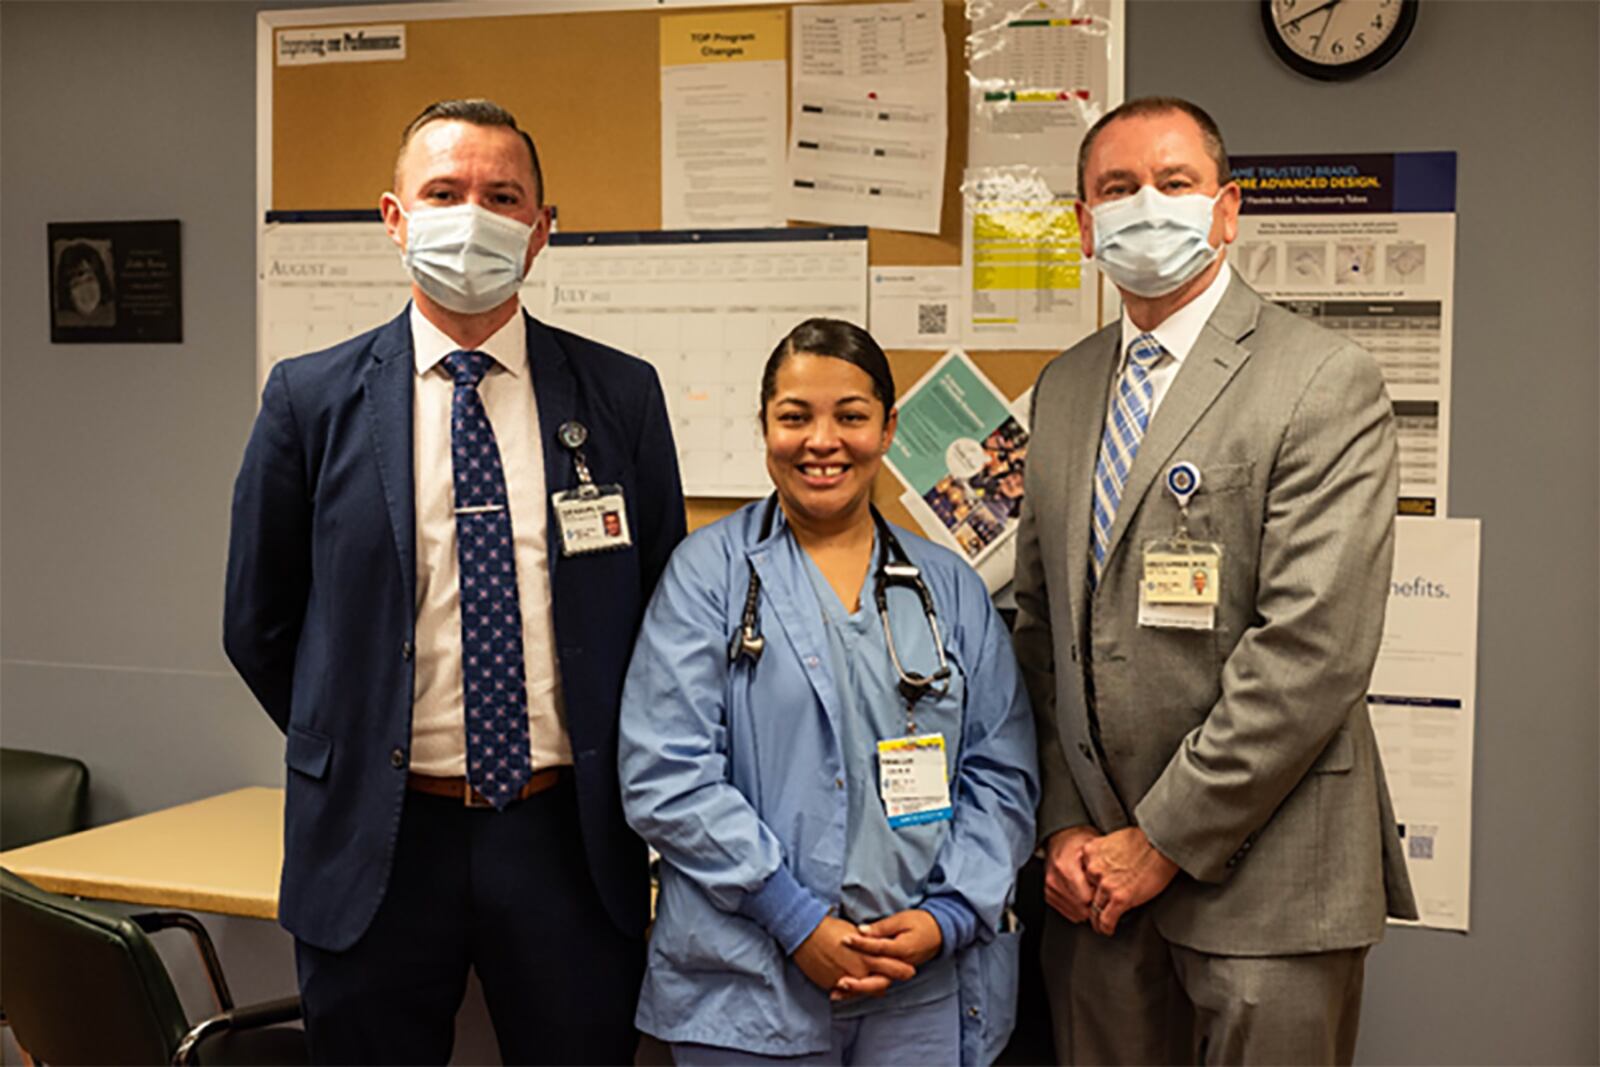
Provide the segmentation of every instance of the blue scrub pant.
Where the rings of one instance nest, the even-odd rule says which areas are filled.
[[[792,1057],[768,1056],[735,1049],[690,1043],[672,1044],[672,1053],[677,1067],[731,1067],[742,1064],[825,1065],[907,1065],[911,1067],[955,1067],[960,1059],[960,1016],[957,996],[953,993],[931,1003],[833,1021],[831,1046],[827,1052]]]
[[[297,940],[297,961],[311,1057],[320,1064],[444,1064],[451,1056],[456,1018],[471,968],[478,973],[504,1063],[631,1064],[638,1042],[632,1019],[645,962],[644,941],[618,932],[599,901],[582,847],[575,791],[569,774],[559,785],[498,811],[466,808],[460,801],[411,792],[406,795],[389,886],[372,924],[360,940],[345,952],[329,952]]]

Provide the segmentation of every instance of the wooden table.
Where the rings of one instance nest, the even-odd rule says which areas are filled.
[[[283,789],[250,787],[0,853],[0,865],[44,889],[74,896],[275,920],[282,855]]]

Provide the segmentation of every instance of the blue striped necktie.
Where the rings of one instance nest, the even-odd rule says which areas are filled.
[[[1095,469],[1093,491],[1090,590],[1095,589],[1101,577],[1120,500],[1141,441],[1148,427],[1153,395],[1149,374],[1167,352],[1151,334],[1145,333],[1135,338],[1128,348],[1126,364],[1117,384],[1115,396],[1107,415]]]
[[[531,775],[522,624],[507,493],[500,453],[477,386],[491,364],[491,357],[478,351],[455,351],[445,361],[455,380],[452,409],[452,459],[459,570],[467,772],[468,783],[497,810],[515,799]]]

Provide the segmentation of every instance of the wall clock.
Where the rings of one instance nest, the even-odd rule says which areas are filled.
[[[1415,23],[1419,0],[1261,0],[1261,19],[1274,52],[1293,70],[1320,80],[1347,80],[1376,70],[1394,57],[1405,43]]]

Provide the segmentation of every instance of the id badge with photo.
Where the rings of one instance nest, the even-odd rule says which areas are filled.
[[[946,747],[942,733],[911,735],[879,741],[877,745],[880,793],[890,828],[898,828],[951,819],[953,815],[947,772]]]
[[[1222,548],[1221,544],[1177,538],[1148,541],[1144,546],[1138,622],[1142,626],[1204,630],[1214,629],[1216,607],[1219,602]]]
[[[589,485],[553,494],[552,501],[560,536],[563,555],[568,557],[625,548],[632,544],[625,499],[621,485]]]

